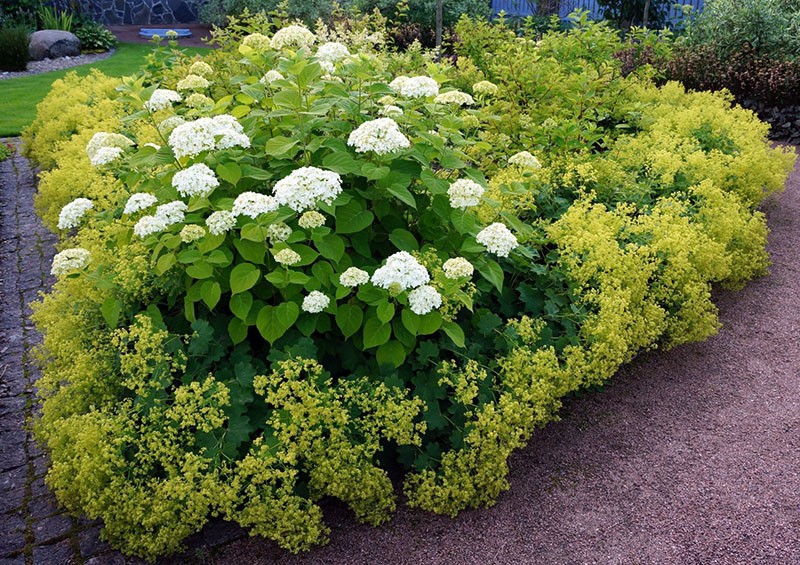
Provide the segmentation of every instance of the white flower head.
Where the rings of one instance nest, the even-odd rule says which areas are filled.
[[[392,105],[396,103],[396,98],[390,95],[385,95],[379,99],[378,98],[377,103],[385,106],[390,105]]]
[[[423,285],[411,291],[408,296],[409,306],[413,313],[420,315],[424,315],[441,306],[442,302],[442,298],[438,291],[433,287],[429,285]]]
[[[130,196],[123,211],[123,214],[128,215],[132,214],[145,209],[157,203],[157,199],[154,195],[147,193],[137,193]]]
[[[405,83],[410,78],[404,75],[400,75],[393,80],[389,83],[389,87],[400,94],[401,89]]]
[[[415,288],[429,282],[430,278],[428,271],[417,259],[407,252],[401,251],[388,257],[385,265],[377,269],[372,276],[372,283],[382,288],[387,289],[393,284],[399,285],[402,291],[411,288]]]
[[[316,228],[325,225],[326,221],[325,216],[315,210],[311,210],[302,214],[298,221],[298,224],[301,228],[308,229]]]
[[[391,153],[410,146],[410,141],[401,131],[397,123],[392,119],[387,117],[369,121],[362,124],[350,134],[347,143],[360,153],[372,151],[380,155]]]
[[[244,133],[241,124],[231,115],[219,115],[212,118],[205,117],[179,125],[169,134],[169,143],[178,158],[186,156],[193,157],[204,151],[210,151],[216,149],[223,149],[238,146],[246,148],[250,146],[250,140]]]
[[[242,41],[242,45],[254,50],[258,53],[262,53],[268,51],[270,48],[270,39],[267,37],[259,33],[254,33],[245,37]]]
[[[169,136],[173,130],[174,130],[180,125],[185,123],[185,119],[180,116],[170,116],[159,123],[157,127],[159,132],[163,136]]]
[[[140,218],[134,226],[133,230],[135,235],[141,238],[147,237],[149,235],[161,232],[167,229],[167,224],[164,219],[155,215],[147,215]]]
[[[339,276],[339,282],[342,286],[353,287],[365,284],[369,281],[369,274],[365,271],[356,267],[349,267]]]
[[[322,60],[318,62],[325,74],[324,77],[327,80],[331,80],[335,77],[332,76],[335,71],[335,67],[334,63],[329,61]]]
[[[274,211],[279,207],[279,203],[274,197],[254,192],[247,191],[241,194],[235,199],[231,213],[234,218],[243,215],[255,219],[258,215],[268,213]]]
[[[184,202],[176,200],[159,206],[156,209],[155,216],[163,221],[167,226],[182,222],[184,222],[185,214],[188,210],[188,206]]]
[[[485,80],[473,84],[473,93],[486,96],[494,95],[498,92],[498,88],[495,84]]]
[[[518,246],[518,241],[512,232],[503,223],[494,223],[480,231],[476,237],[477,242],[485,246],[488,251],[496,254],[501,257],[507,257],[512,249]]]
[[[484,192],[484,188],[474,181],[467,179],[458,179],[452,183],[448,189],[448,194],[450,201],[450,205],[454,208],[464,209],[468,207],[475,206],[480,203],[480,198]]]
[[[302,305],[302,310],[311,313],[319,313],[329,306],[330,302],[330,298],[323,293],[315,290],[309,293],[304,299]]]
[[[59,276],[73,272],[82,269],[89,264],[90,256],[90,252],[82,248],[70,248],[62,251],[55,255],[52,262],[51,275]]]
[[[315,42],[316,38],[313,33],[303,26],[295,25],[291,25],[277,31],[270,41],[270,46],[276,50],[280,50],[286,47],[300,48],[304,47],[308,47]]]
[[[205,78],[199,75],[193,74],[189,74],[177,83],[177,91],[190,90],[202,90],[208,88],[211,83]]]
[[[155,89],[151,95],[149,100],[144,103],[144,107],[150,112],[154,112],[172,107],[172,104],[181,101],[181,95],[176,91],[169,89]]]
[[[124,148],[133,145],[133,141],[121,134],[104,132],[96,132],[86,146],[86,152],[90,159],[91,164],[96,167],[107,164],[119,158],[122,154]]]
[[[399,107],[394,105],[386,105],[380,110],[380,114],[388,117],[401,115],[405,112]]]
[[[443,270],[447,278],[452,279],[458,279],[464,277],[471,277],[474,272],[474,267],[468,260],[462,257],[457,257],[446,260],[443,266]]]
[[[236,218],[229,211],[221,210],[212,213],[206,220],[206,224],[209,230],[212,235],[219,235],[227,232],[233,228],[236,224]]]
[[[344,44],[337,42],[328,42],[320,46],[317,51],[316,56],[320,61],[326,61],[330,63],[335,63],[342,59],[347,58],[350,54],[349,50]]]
[[[523,168],[540,169],[542,166],[538,159],[528,151],[522,151],[515,154],[508,159],[509,164],[516,165]]]
[[[203,61],[196,61],[191,65],[189,69],[189,73],[205,77],[209,75],[213,74],[214,70],[209,64]]]
[[[85,198],[77,198],[63,207],[59,215],[59,220],[57,225],[58,229],[69,229],[77,227],[86,212],[94,207],[93,201]]]
[[[335,172],[313,167],[303,167],[294,171],[289,175],[277,182],[273,189],[275,197],[280,204],[288,206],[297,212],[302,212],[309,209],[315,209],[320,201],[330,204],[342,190],[341,185],[341,177]]]
[[[283,80],[284,76],[280,72],[276,70],[270,70],[258,81],[261,83],[268,86],[274,82],[278,80]]]
[[[291,265],[296,263],[300,261],[301,257],[298,253],[293,250],[289,248],[285,248],[274,254],[275,261],[279,263],[285,265]]]
[[[182,197],[204,197],[209,195],[220,183],[213,171],[206,165],[202,163],[198,163],[175,173],[172,180],[172,185],[179,193]]]
[[[206,235],[206,230],[202,226],[194,224],[189,224],[184,226],[181,230],[179,234],[181,241],[185,243],[191,243],[195,241],[200,239]]]
[[[453,90],[439,94],[434,98],[434,103],[445,104],[451,104],[461,106],[474,104],[474,100],[471,95],[457,90]]]
[[[185,101],[186,106],[193,108],[200,108],[206,106],[214,105],[214,101],[210,98],[201,93],[195,92],[188,96]]]
[[[268,226],[267,231],[267,236],[272,243],[285,241],[292,235],[292,228],[283,222],[277,222]]]
[[[121,157],[123,153],[123,149],[118,147],[101,147],[96,150],[90,160],[91,166],[97,167],[111,163]]]
[[[425,76],[418,76],[416,77],[399,77],[390,83],[390,87],[399,92],[400,95],[406,98],[417,98],[435,96],[439,93],[439,85],[433,78]]]

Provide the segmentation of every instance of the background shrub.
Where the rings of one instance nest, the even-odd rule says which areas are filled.
[[[72,31],[80,39],[82,52],[103,52],[114,48],[118,44],[117,37],[102,25],[87,18],[79,18],[76,22]]]
[[[0,28],[0,70],[7,71],[25,71],[30,58],[29,51],[29,33],[27,28],[23,27],[12,27],[8,28]]]

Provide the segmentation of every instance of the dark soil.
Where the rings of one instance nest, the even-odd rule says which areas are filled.
[[[401,508],[391,523],[379,528],[357,524],[347,510],[335,505],[325,513],[332,530],[331,543],[300,557],[291,557],[270,542],[254,538],[237,541],[214,552],[216,563],[335,563],[339,564],[418,563],[481,564],[491,563],[750,564],[755,563],[800,564],[800,258],[800,164],[781,195],[764,204],[771,229],[769,248],[773,262],[770,275],[751,282],[742,292],[717,292],[716,299],[724,326],[718,335],[705,342],[642,355],[618,373],[604,391],[570,401],[560,422],[547,426],[511,459],[510,489],[493,508],[465,512],[454,519]]]

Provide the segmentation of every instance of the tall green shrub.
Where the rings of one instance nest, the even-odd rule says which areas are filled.
[[[12,27],[8,28],[0,28],[0,70],[7,71],[25,71],[30,58],[29,51],[29,33],[27,28],[23,27]]]

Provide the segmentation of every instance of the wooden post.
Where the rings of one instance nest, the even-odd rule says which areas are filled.
[[[437,0],[436,4],[435,27],[436,27],[435,32],[436,36],[435,41],[437,52],[437,60],[441,60],[441,53],[442,35],[443,21],[442,8],[443,0]]]

